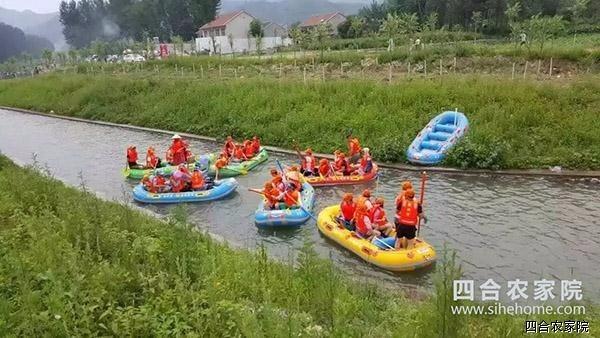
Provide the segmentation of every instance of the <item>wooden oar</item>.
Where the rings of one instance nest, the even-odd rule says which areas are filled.
[[[427,177],[427,175],[425,171],[423,171],[421,175],[421,185],[420,190],[419,205],[423,208],[424,195],[425,191],[425,184]],[[417,232],[417,237],[418,237],[420,233],[421,223],[422,218],[420,216],[419,218]]]

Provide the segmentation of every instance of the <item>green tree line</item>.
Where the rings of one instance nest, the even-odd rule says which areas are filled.
[[[162,41],[169,40],[174,36],[180,36],[187,40],[192,39],[199,27],[213,19],[220,6],[220,0],[72,0],[68,1],[63,0],[60,5],[60,20],[64,27],[63,32],[67,41],[72,47],[81,48],[89,46],[92,42],[97,40],[110,41],[120,39],[130,39],[141,41],[154,37],[159,37]]]

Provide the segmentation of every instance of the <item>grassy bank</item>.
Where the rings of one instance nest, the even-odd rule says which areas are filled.
[[[318,151],[329,153],[338,148],[345,149],[345,135],[350,127],[372,150],[378,160],[404,162],[406,149],[414,137],[429,120],[444,109],[457,109],[467,113],[472,125],[468,136],[451,155],[446,164],[469,168],[541,168],[557,165],[569,168],[600,169],[600,120],[597,115],[600,104],[600,80],[593,78],[561,84],[506,81],[485,77],[448,77],[441,81],[417,80],[390,85],[350,81],[334,81],[305,85],[293,81],[257,80],[211,81],[210,85],[200,80],[168,79],[160,78],[130,79],[124,77],[67,75],[56,75],[0,82],[0,104],[93,119],[175,130],[220,137],[231,134],[238,138],[248,137],[255,133],[261,136],[265,144],[291,147],[295,140]]]
[[[328,263],[316,257],[309,245],[298,254],[295,267],[271,261],[262,249],[255,252],[235,251],[191,230],[185,223],[184,213],[177,212],[167,224],[118,204],[100,201],[89,193],[78,191],[29,169],[19,168],[0,156],[0,254],[0,336],[135,336],[198,335],[214,337],[223,336],[301,336],[430,337],[443,335],[449,337],[479,337],[518,336],[523,332],[525,316],[451,316],[448,305],[451,294],[451,281],[458,273],[451,265],[439,265],[436,292],[422,300],[407,299],[400,290],[386,290],[347,279]],[[552,317],[544,320],[590,320],[599,316],[590,305],[587,316]],[[595,322],[590,322],[591,332],[595,332]]]

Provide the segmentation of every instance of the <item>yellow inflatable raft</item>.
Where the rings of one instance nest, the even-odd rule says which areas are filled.
[[[382,249],[370,242],[356,235],[356,233],[348,230],[337,222],[335,218],[340,212],[340,206],[331,206],[324,209],[318,216],[318,220],[317,224],[321,233],[358,255],[364,260],[386,270],[395,271],[412,271],[432,264],[436,259],[436,253],[433,247],[418,237],[415,243],[415,247],[409,250],[405,249],[396,250],[394,249]]]

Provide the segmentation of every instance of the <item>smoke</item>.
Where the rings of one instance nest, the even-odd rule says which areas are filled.
[[[101,22],[102,28],[102,34],[104,37],[111,38],[118,37],[120,33],[120,29],[116,23],[109,19],[105,17],[103,17]]]

